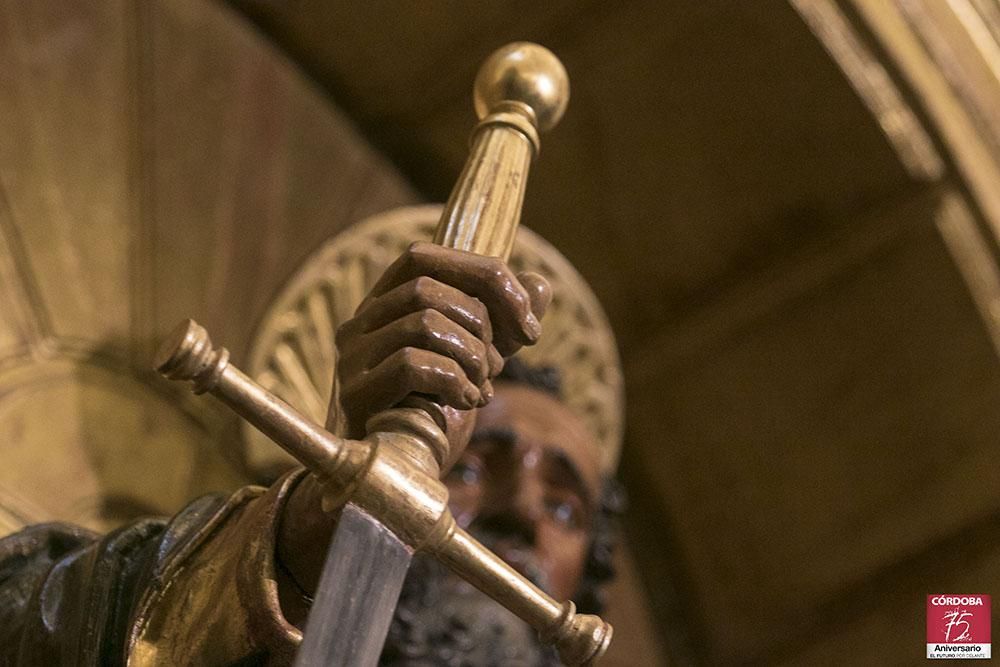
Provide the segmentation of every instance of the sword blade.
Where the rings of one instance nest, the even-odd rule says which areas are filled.
[[[317,594],[307,621],[303,641],[295,661],[297,667],[345,666],[372,667],[377,664],[411,558],[413,553],[386,527],[350,502],[342,512],[329,548]]]

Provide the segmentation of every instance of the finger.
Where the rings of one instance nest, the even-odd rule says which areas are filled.
[[[372,290],[373,298],[385,293],[395,286],[421,275],[426,275],[477,298],[487,306],[493,328],[494,340],[508,339],[516,344],[533,344],[541,333],[540,323],[532,312],[530,296],[510,270],[499,258],[482,256],[425,243],[414,243],[386,272]]]
[[[491,344],[487,346],[487,353],[489,362],[490,374],[489,372],[490,378],[494,378],[498,376],[504,367],[504,358],[495,345]]]
[[[369,367],[377,364],[400,348],[411,347],[427,350],[453,359],[459,363],[468,379],[479,386],[489,378],[490,371],[488,353],[485,345],[468,331],[443,315],[436,310],[426,309],[405,316],[370,333],[359,337],[357,347],[366,348]]]
[[[438,311],[487,343],[491,342],[492,330],[486,306],[476,298],[468,295],[453,287],[428,276],[420,276],[397,286],[379,296],[366,300],[358,310],[345,333],[366,333],[384,326],[406,314],[430,308]]]
[[[352,339],[385,326],[404,315],[430,308],[436,310],[468,331],[487,347],[488,377],[495,377],[503,369],[503,357],[492,343],[493,334],[488,311],[485,305],[478,299],[428,276],[420,276],[392,289],[379,297],[369,299],[360,307],[355,317],[342,325],[337,332],[337,343],[343,358],[345,349]]]
[[[529,294],[532,312],[540,322],[545,314],[551,302],[553,294],[549,281],[542,275],[536,272],[530,271],[525,271],[517,275],[518,280]]]
[[[430,351],[407,347],[396,351],[372,369],[357,376],[342,389],[342,400],[349,405],[364,405],[368,414],[374,414],[395,405],[408,395],[414,393],[428,395],[439,403],[463,410],[478,406],[482,396],[477,387],[470,382],[459,364],[452,359]]]

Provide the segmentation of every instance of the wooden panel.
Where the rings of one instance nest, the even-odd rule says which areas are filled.
[[[839,591],[999,506],[1000,472],[991,464],[1000,417],[992,407],[1000,400],[1000,368],[977,313],[930,219],[930,206],[903,207],[870,223],[897,231],[831,273],[822,258],[811,261],[824,279],[811,282],[809,268],[790,270],[784,277],[805,287],[747,319],[721,318],[730,328],[685,357],[649,355],[631,365],[631,412],[628,456],[659,461],[638,473],[670,517],[686,577],[699,603],[691,612],[708,639],[713,661],[753,655],[806,627],[812,610]],[[969,470],[976,470],[976,484],[968,484]]]
[[[0,195],[10,221],[7,233],[16,228],[55,335],[87,340],[127,337],[129,323],[128,290],[130,279],[128,218],[129,139],[132,103],[128,82],[127,3],[110,1],[99,3],[21,2],[0,6],[0,144]]]
[[[286,277],[330,235],[359,218],[416,198],[406,182],[368,147],[341,115],[237,14],[218,4],[197,2],[7,3],[0,10],[0,68],[0,383],[0,434],[6,465],[0,475],[0,520],[5,530],[30,521],[68,520],[103,529],[140,515],[175,512],[189,500],[206,492],[231,490],[247,480],[240,466],[235,415],[153,375],[150,366],[155,341],[182,318],[196,316],[239,358],[253,334],[256,323]]]
[[[356,135],[351,127],[289,63],[272,50],[234,13],[207,3],[170,2],[152,4],[146,17],[149,114],[145,131],[150,152],[145,212],[156,249],[151,277],[155,310],[152,336],[162,335],[182,317],[193,316],[201,322],[240,359],[255,325],[278,288],[322,241],[359,218],[416,199],[406,183]]]
[[[555,42],[570,68],[575,94],[564,126],[555,131],[533,177],[525,218],[575,262],[599,291],[625,350],[653,337],[660,330],[795,249],[839,234],[855,214],[906,189],[910,183],[877,127],[824,52],[784,3],[683,3],[666,10],[667,3],[631,4],[593,24],[576,39]]]
[[[42,336],[47,320],[34,294],[34,283],[19,235],[0,191],[0,367],[27,354],[30,346]]]

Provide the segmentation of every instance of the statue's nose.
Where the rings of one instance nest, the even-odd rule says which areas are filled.
[[[488,503],[489,515],[483,517],[483,527],[495,533],[499,537],[510,540],[515,540],[526,546],[533,547],[536,542],[536,534],[544,509],[544,498],[542,481],[538,477],[538,473],[532,469],[522,468],[509,474],[504,484],[499,484],[494,490],[492,502]]]

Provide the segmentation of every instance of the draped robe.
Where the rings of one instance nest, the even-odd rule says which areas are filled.
[[[287,474],[270,488],[244,487],[230,496],[206,496],[194,501],[171,519],[141,519],[104,536],[60,522],[35,525],[0,540],[0,665],[149,665],[290,664],[302,633],[284,618],[279,603],[276,570],[276,536],[283,506],[303,472]]]

